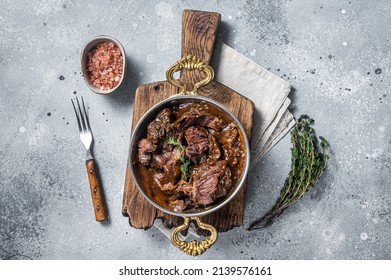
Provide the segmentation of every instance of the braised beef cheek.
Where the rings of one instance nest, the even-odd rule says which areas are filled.
[[[155,119],[148,125],[145,137],[138,142],[138,160],[134,163],[137,175],[141,184],[146,187],[148,195],[163,207],[169,208],[177,212],[210,205],[220,198],[229,194],[241,177],[245,164],[245,146],[243,136],[235,123],[220,109],[205,102],[190,102],[164,109],[158,113]]]

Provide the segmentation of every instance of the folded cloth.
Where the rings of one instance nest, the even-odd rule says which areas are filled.
[[[283,124],[287,121],[293,120],[293,116],[288,110],[288,106],[290,105],[291,101],[288,97],[279,109],[275,118],[266,129],[262,136],[261,136],[257,142],[252,142],[251,148],[251,152],[252,158],[250,168],[254,167],[259,161],[266,153],[262,153],[266,148],[268,152],[271,148],[265,145],[275,138],[277,133],[279,134],[283,131],[276,131],[276,129],[285,128]],[[289,117],[289,120],[284,119]]]
[[[280,120],[272,134],[263,147],[260,152],[260,158],[261,158],[276,144],[284,137],[286,133],[290,131],[292,127],[296,124],[296,122],[293,116],[289,111],[290,110],[286,110]]]
[[[251,167],[255,166],[259,161],[278,141],[275,141],[277,136],[281,139],[292,127],[292,121],[294,119],[292,114],[284,114],[290,103],[288,96],[291,89],[291,85],[282,79],[220,41],[217,41],[215,47],[211,64],[215,71],[215,79],[253,101],[255,105],[254,124],[251,142],[251,159],[252,157]],[[265,146],[272,134],[274,138],[269,141],[269,147]],[[277,125],[281,121],[289,125]],[[278,126],[279,131],[273,133]],[[282,121],[282,117],[288,118]]]

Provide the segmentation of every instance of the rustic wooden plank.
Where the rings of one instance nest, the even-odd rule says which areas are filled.
[[[184,10],[183,17],[182,55],[195,55],[203,59],[209,63],[211,58],[219,21],[220,21],[220,14],[214,13]],[[138,190],[131,177],[128,163],[124,189],[123,207],[122,212],[124,216],[128,216],[130,225],[136,228],[147,229],[153,225],[154,220],[158,218],[162,219],[165,225],[170,228],[181,223],[182,219],[178,217],[166,214],[152,206],[142,195]],[[227,87],[215,81],[208,85],[199,89],[199,94],[214,99],[227,107],[239,120],[243,125],[248,136],[250,137],[253,124],[253,118],[254,106],[253,102]],[[148,109],[160,101],[166,99],[171,95],[179,92],[179,89],[174,87],[165,81],[142,85],[136,90],[133,117],[133,128]],[[243,224],[244,208],[245,184],[241,190],[232,201],[223,208],[213,213],[202,218],[202,220],[215,226],[217,230],[221,232],[226,231]],[[181,80],[191,87],[202,77],[200,73],[183,71],[181,74]]]
[[[185,57],[189,55],[193,55],[209,64],[211,60],[219,23],[221,18],[221,15],[217,13],[188,10],[184,10],[182,18],[182,52],[181,57]],[[181,81],[187,85],[187,89],[191,89],[196,82],[203,79],[203,73],[196,70],[194,71],[181,71]]]

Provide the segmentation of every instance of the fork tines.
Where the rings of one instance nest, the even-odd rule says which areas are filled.
[[[73,99],[71,99],[72,103],[76,116],[78,124],[79,129],[80,133],[82,131],[86,131],[90,130],[90,127],[88,118],[85,106],[83,97],[81,97],[81,99],[83,110],[82,110],[78,99],[76,96],[76,99],[78,110],[77,110],[74,102]]]

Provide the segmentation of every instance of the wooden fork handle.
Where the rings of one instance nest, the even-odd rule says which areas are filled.
[[[104,199],[103,190],[101,184],[100,178],[96,167],[95,160],[91,159],[87,161],[86,160],[86,164],[92,199],[94,210],[96,221],[102,222],[108,219],[108,216],[106,207]]]

